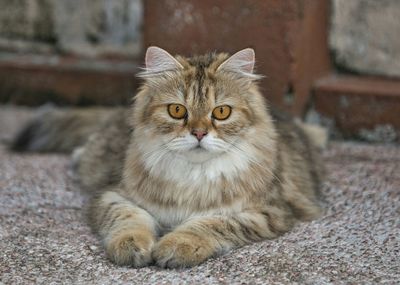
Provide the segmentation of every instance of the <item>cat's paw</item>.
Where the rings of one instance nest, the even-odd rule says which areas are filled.
[[[151,254],[153,246],[155,242],[155,238],[153,234],[147,231],[131,230],[124,230],[116,233],[112,235],[110,240],[106,245],[106,249],[107,255],[112,262],[119,265],[130,265],[136,267],[142,267],[147,265],[152,262]]]
[[[71,156],[71,166],[72,170],[76,171],[79,167],[80,165],[81,159],[85,151],[85,148],[86,147],[83,146],[75,148]]]
[[[159,267],[176,268],[193,266],[201,263],[216,253],[210,240],[191,233],[175,233],[173,232],[163,237],[154,247],[152,255],[154,260]]]

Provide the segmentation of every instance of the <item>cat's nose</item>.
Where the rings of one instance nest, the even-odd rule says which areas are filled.
[[[204,138],[203,137],[207,135],[207,132],[208,131],[195,129],[191,131],[191,133],[194,137],[195,135],[198,140],[199,141],[200,141]]]

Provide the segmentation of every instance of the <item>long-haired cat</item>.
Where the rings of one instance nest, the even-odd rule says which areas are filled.
[[[157,47],[149,47],[146,54],[146,67],[140,75],[144,82],[134,99],[133,107],[129,109],[49,111],[26,127],[15,140],[14,148],[40,151],[69,150],[85,141],[74,153],[74,163],[82,185],[95,193],[89,210],[90,224],[103,243],[108,256],[116,264],[140,267],[154,262],[163,267],[182,267],[195,265],[235,247],[279,236],[291,229],[296,222],[314,219],[322,212],[317,199],[321,167],[317,155],[318,131],[287,119],[273,118],[257,86],[260,77],[253,72],[255,60],[254,51],[249,48],[240,51],[230,57],[226,54],[209,54],[192,58],[176,57]]]

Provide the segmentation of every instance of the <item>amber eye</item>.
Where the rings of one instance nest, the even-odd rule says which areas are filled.
[[[184,118],[187,112],[186,108],[183,105],[179,104],[169,104],[168,107],[168,112],[171,117],[175,119],[180,119]]]
[[[213,117],[216,119],[220,120],[224,120],[228,118],[230,116],[231,112],[231,107],[227,105],[223,105],[215,108],[214,109],[212,113]]]

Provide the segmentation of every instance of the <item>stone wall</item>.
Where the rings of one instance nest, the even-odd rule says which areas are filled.
[[[44,53],[51,52],[69,53],[86,56],[137,56],[141,50],[142,0],[20,0],[0,0],[0,50],[24,51]]]
[[[335,60],[338,66],[358,73],[388,76],[400,76],[400,0],[332,0],[332,5],[333,11],[332,16],[330,36],[330,46],[334,53]]]
[[[330,72],[329,52],[327,39],[329,0],[234,0],[145,0],[144,35],[144,46],[157,45],[164,48],[173,54],[193,55],[215,50],[232,53],[247,47],[251,47],[255,49],[257,73],[267,76],[260,83],[263,93],[272,104],[295,115],[301,116],[309,103],[312,85],[316,79]]]

